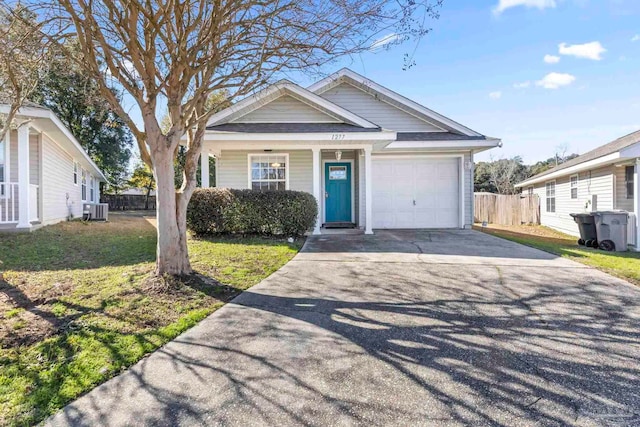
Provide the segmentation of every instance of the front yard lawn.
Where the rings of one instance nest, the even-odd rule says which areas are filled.
[[[596,249],[582,247],[577,244],[577,238],[543,226],[531,226],[527,225],[517,226],[504,226],[491,224],[487,227],[482,227],[474,224],[474,229],[546,251],[593,267],[626,280],[640,286],[640,252],[607,252]]]
[[[125,369],[147,354],[191,327],[243,290],[259,282],[291,259],[301,247],[302,241],[291,244],[281,240],[261,238],[230,238],[211,240],[190,240],[189,246],[193,267],[200,275],[182,282],[176,281],[160,289],[154,283],[145,280],[154,267],[156,238],[153,224],[141,215],[112,214],[110,223],[70,222],[44,228],[30,234],[0,235],[0,425],[26,425],[38,422],[70,401]]]

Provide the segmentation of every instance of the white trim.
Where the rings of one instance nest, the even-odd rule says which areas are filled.
[[[579,198],[579,181],[580,183],[579,172],[578,174],[574,174],[570,175],[569,180],[570,188],[569,186],[570,192],[570,200],[575,200]],[[575,185],[576,192],[576,196],[575,199],[572,195],[572,191],[574,187],[572,185],[572,178],[576,177],[576,187]],[[615,193],[615,180],[614,182],[614,195]]]
[[[324,92],[330,88],[332,84],[338,83],[346,77],[373,91],[383,95],[402,105],[444,125],[445,126],[467,135],[474,136],[480,136],[481,134],[468,128],[413,101],[358,74],[347,68],[343,68],[337,72],[313,84],[307,88],[310,91],[319,94]]]
[[[640,158],[637,158],[635,163],[634,176],[634,209],[636,221],[636,244],[635,249],[640,251]]]
[[[30,124],[22,124],[18,129],[18,148],[18,189],[19,199],[18,213],[19,211],[17,228],[27,229],[31,228],[30,197],[30,151]]]
[[[325,204],[326,197],[322,197],[326,194],[326,163],[347,163],[351,165],[350,169],[351,179],[351,222],[355,224],[355,190],[354,167],[354,159],[334,160],[326,159],[322,159],[321,178],[322,188],[321,193],[322,201],[322,224],[326,224],[326,202]]]
[[[213,115],[207,123],[207,126],[222,124],[239,118],[284,95],[290,95],[299,100],[305,99],[307,104],[318,109],[327,115],[331,116],[327,111],[336,115],[336,118],[351,124],[365,128],[378,128],[379,126],[333,103],[323,98],[316,94],[288,81],[280,81],[255,94],[243,99],[232,106]],[[234,117],[237,113],[239,117]],[[261,101],[267,101],[262,104]]]
[[[76,188],[79,184],[79,170],[80,168],[79,163],[74,157],[73,162],[73,183]]]
[[[201,181],[201,188],[210,188],[210,177],[209,158],[209,154],[206,150],[202,149],[200,157]]]
[[[581,163],[577,165],[556,171],[543,176],[530,178],[515,185],[516,188],[524,187],[533,184],[550,181],[552,179],[591,169],[611,163],[612,163],[621,158],[619,151],[593,160]]]
[[[321,195],[321,190],[322,186],[321,179],[321,149],[317,147],[312,149],[312,179],[313,195],[317,203],[317,216],[314,228],[313,235],[321,235],[322,211],[322,205],[323,199]]]
[[[289,153],[279,153],[264,152],[260,153],[247,153],[247,161],[248,171],[247,169],[248,177],[248,189],[252,189],[252,176],[251,169],[252,171],[251,162],[251,158],[256,156],[260,156],[264,157],[272,156],[285,157],[285,191],[290,189],[289,183],[290,179],[289,176],[290,170]]]
[[[365,171],[365,234],[373,234],[373,218],[372,195],[373,190],[372,187],[372,147],[368,147],[364,149]]]

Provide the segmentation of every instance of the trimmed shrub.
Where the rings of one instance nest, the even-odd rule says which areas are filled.
[[[208,188],[206,189],[196,189],[190,201],[187,213],[187,224],[189,229],[197,235],[226,234],[253,234],[283,236],[297,236],[302,235],[314,226],[317,215],[317,204],[315,199],[310,193],[295,191],[267,191],[241,190],[218,188]]]

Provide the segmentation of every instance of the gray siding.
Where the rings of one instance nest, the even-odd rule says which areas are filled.
[[[285,95],[258,108],[250,113],[232,121],[235,123],[297,123],[324,122],[339,123],[339,120],[326,114],[315,108],[290,96]]]
[[[597,210],[610,210],[614,208],[613,201],[613,176],[612,167],[606,167],[579,173],[578,188],[578,199],[571,199],[570,184],[570,175],[564,176],[556,179],[556,213],[546,212],[546,183],[535,184],[534,191],[540,198],[541,221],[542,225],[548,226],[573,235],[579,235],[578,227],[569,213],[585,212],[585,203],[591,199],[592,195],[597,195]],[[591,211],[593,207],[589,206],[586,211]]]
[[[321,94],[320,96],[386,129],[409,132],[414,131],[430,132],[431,131],[442,131],[439,128],[413,115],[374,97],[350,84],[343,83]]]
[[[236,151],[223,151],[218,162],[217,177],[218,181],[215,186],[226,188],[244,189],[248,188],[248,180],[249,176],[248,165],[248,154],[266,154],[289,153],[289,186],[290,190],[305,191],[311,193],[313,192],[312,176],[312,154],[311,150],[299,150],[289,151],[275,150],[268,153],[254,151],[241,150]]]
[[[614,178],[615,182],[615,188],[614,203],[615,209],[625,210],[630,212],[634,212],[634,199],[632,198],[628,199],[627,197],[625,181],[625,166],[621,167],[613,167]]]
[[[71,212],[74,218],[82,217],[82,206],[80,181],[81,177],[79,171],[79,184],[74,186],[73,179],[73,158],[58,145],[44,134],[42,139],[43,165],[42,195],[43,205],[43,224],[49,224],[65,220]]]

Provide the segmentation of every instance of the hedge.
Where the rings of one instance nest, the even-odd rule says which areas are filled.
[[[241,190],[218,188],[208,188],[204,189],[196,189],[190,201],[187,212],[187,227],[197,235],[230,234],[250,234],[284,236],[299,236],[312,229],[316,221],[318,208],[315,198],[309,193],[294,191],[267,191]]]

